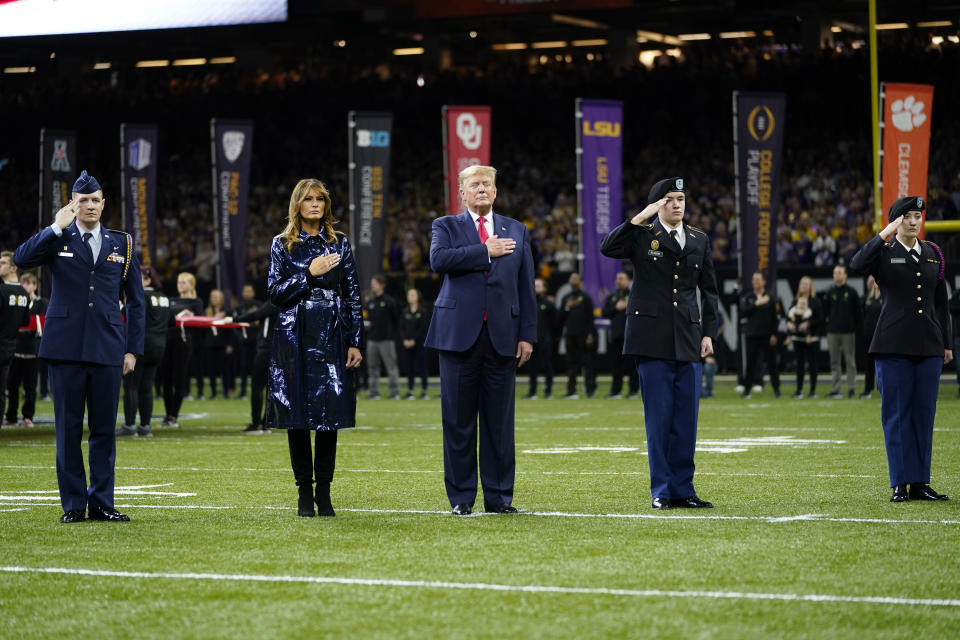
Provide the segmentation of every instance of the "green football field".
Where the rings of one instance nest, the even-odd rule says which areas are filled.
[[[640,400],[517,400],[516,515],[451,516],[443,487],[439,400],[360,400],[357,429],[341,432],[333,497],[337,518],[299,518],[285,434],[243,435],[249,408],[244,400],[187,402],[179,429],[156,430],[152,439],[123,439],[118,443],[116,504],[132,522],[60,525],[52,425],[0,429],[0,638],[39,637],[104,638],[306,638],[310,637],[417,638],[713,638],[960,638],[960,406],[954,383],[942,386],[934,444],[933,487],[954,497],[950,502],[890,504],[877,394],[871,400],[777,399],[768,391],[742,401],[725,381],[716,398],[702,402],[697,459],[697,489],[716,509],[655,512],[651,507]],[[50,403],[41,403],[38,414],[50,418]]]

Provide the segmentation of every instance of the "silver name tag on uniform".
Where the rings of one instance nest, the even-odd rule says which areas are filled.
[[[648,255],[651,256],[660,257],[664,256],[662,251],[648,250]]]
[[[71,252],[60,252],[59,251],[58,256],[65,257],[72,257],[75,255]]]
[[[891,258],[890,262],[892,263],[890,264],[903,264],[907,261],[906,260],[905,258]]]

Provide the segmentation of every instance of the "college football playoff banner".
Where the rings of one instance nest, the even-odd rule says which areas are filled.
[[[218,285],[229,301],[231,294],[239,297],[245,280],[247,252],[246,243],[247,213],[254,125],[252,121],[223,120],[211,119],[211,130],[213,174],[214,226],[219,254]]]
[[[928,164],[934,86],[928,85],[881,83],[882,123],[882,151],[881,163],[882,207],[878,222],[878,231],[887,225],[886,213],[895,200],[910,195],[917,195],[927,199]]]
[[[603,258],[600,252],[600,244],[609,231],[621,223],[622,149],[623,105],[618,101],[576,99],[575,113],[577,125],[578,185],[578,206],[581,222],[580,228],[583,287],[597,305],[601,305],[606,294],[613,289],[616,275],[621,268],[619,261]]]
[[[54,215],[71,200],[73,184],[82,170],[76,166],[76,131],[55,130],[43,128],[40,133],[40,190],[38,224],[40,229],[53,223]]]
[[[157,216],[156,208],[157,178],[158,129],[156,125],[121,124],[121,146],[122,152],[121,185],[123,205],[123,227],[132,237],[142,265],[153,265],[156,249],[155,233]]]
[[[491,108],[487,106],[443,106],[442,112],[445,191],[447,203],[447,213],[453,215],[463,211],[459,193],[459,172],[470,165],[490,165],[491,123]]]
[[[764,273],[770,292],[776,288],[776,243],[780,172],[782,164],[782,145],[785,117],[785,94],[744,93],[734,91],[733,96],[735,180],[739,236],[741,240],[739,271],[742,289],[747,290],[751,287],[752,274],[757,271]]]
[[[353,247],[360,281],[367,283],[372,276],[382,272],[385,234],[385,211],[390,165],[392,126],[392,114],[383,112],[360,112],[350,111],[348,115],[348,146],[350,237]]]

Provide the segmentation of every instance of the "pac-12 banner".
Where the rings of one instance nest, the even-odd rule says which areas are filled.
[[[40,134],[40,191],[38,221],[40,228],[51,224],[56,213],[70,201],[74,182],[81,172],[76,163],[76,131],[56,130],[42,128]]]
[[[739,233],[741,244],[739,271],[742,289],[749,289],[753,272],[764,273],[770,292],[776,287],[776,241],[779,194],[786,98],[784,94],[743,93],[735,91],[733,95],[735,178]]]
[[[490,165],[491,131],[491,108],[487,106],[443,106],[442,114],[445,189],[447,204],[447,213],[452,215],[463,211],[459,194],[459,172],[471,165]]]
[[[122,164],[121,173],[121,188],[123,199],[123,227],[132,237],[142,265],[154,265],[156,252],[156,239],[155,235],[157,215],[156,208],[157,183],[158,131],[156,124],[129,124],[123,123],[121,127]]]
[[[239,297],[245,278],[247,256],[246,239],[250,169],[254,126],[252,121],[211,119],[211,130],[213,176],[214,228],[217,234],[217,246],[219,253],[218,285],[224,292],[228,301],[231,293]]]
[[[381,272],[384,253],[385,229],[385,209],[390,169],[392,126],[393,114],[384,112],[363,112],[349,111],[348,118],[349,145],[348,145],[350,237],[353,246],[360,282],[369,282],[369,278]]]
[[[879,216],[878,231],[886,225],[886,213],[895,200],[910,195],[918,195],[927,198],[928,164],[934,86],[928,85],[881,83],[883,124],[882,133],[883,148],[881,177],[882,191],[882,209]]]
[[[615,276],[621,267],[620,262],[601,257],[600,244],[609,231],[621,223],[622,151],[623,105],[620,101],[576,99],[576,101],[575,114],[577,123],[578,189],[581,224],[581,239],[583,288],[598,305],[602,304],[605,294],[614,288]]]

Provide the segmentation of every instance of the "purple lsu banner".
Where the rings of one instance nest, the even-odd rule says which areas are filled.
[[[780,196],[780,179],[786,99],[784,94],[745,93],[734,91],[733,96],[734,141],[736,199],[738,216],[738,235],[740,243],[739,274],[742,288],[749,291],[753,272],[764,273],[770,291],[776,287],[776,254],[777,220]]]
[[[56,213],[71,201],[72,194],[72,186],[82,170],[77,167],[76,152],[76,131],[56,130],[42,128],[40,134],[40,191],[38,221],[38,227],[42,228],[51,224]]]
[[[218,286],[224,293],[227,300],[233,295],[239,297],[245,280],[247,256],[246,236],[254,123],[248,120],[225,120],[211,119],[211,142],[212,146],[214,221],[219,255]]]
[[[349,229],[358,272],[361,282],[368,283],[371,277],[383,271],[386,220],[385,211],[390,169],[393,114],[388,112],[365,112],[349,111],[348,119]]]
[[[581,244],[583,289],[593,298],[595,305],[601,305],[607,293],[613,289],[617,272],[621,269],[620,262],[604,258],[600,252],[600,245],[604,237],[621,222],[622,158],[623,105],[621,101],[578,99],[576,103],[578,174],[578,199],[581,223]]]
[[[139,253],[141,266],[154,265],[156,252],[156,220],[158,137],[158,127],[153,124],[125,124],[121,125],[121,186],[123,206],[123,227],[132,237],[135,250]]]

